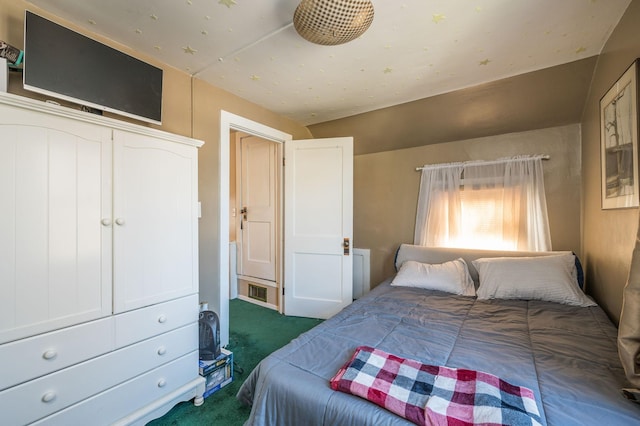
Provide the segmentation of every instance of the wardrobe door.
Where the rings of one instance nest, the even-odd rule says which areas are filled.
[[[141,134],[115,130],[114,135],[114,312],[121,312],[198,292],[197,244],[197,149],[191,146]]]
[[[109,315],[111,311],[111,231],[109,223],[111,208],[111,131],[102,127],[30,110],[0,105],[0,199],[2,203],[0,216],[0,343]]]

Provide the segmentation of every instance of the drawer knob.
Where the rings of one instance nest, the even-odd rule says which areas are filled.
[[[157,382],[157,386],[160,388],[164,387],[167,384],[165,379],[161,379]]]
[[[158,347],[157,354],[161,356],[165,355],[167,351],[166,349],[167,348],[163,346],[159,348]]]
[[[57,351],[53,349],[49,349],[44,352],[43,355],[42,355],[45,360],[52,360],[56,358],[57,356]]]
[[[49,391],[44,394],[41,399],[43,403],[49,403],[55,400],[56,396],[55,392],[51,391]]]
[[[161,323],[161,324],[166,322],[167,320],[167,319],[166,315],[162,314],[158,317],[158,322]]]

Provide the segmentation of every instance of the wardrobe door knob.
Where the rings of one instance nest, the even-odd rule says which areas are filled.
[[[56,396],[55,392],[51,391],[47,392],[41,397],[42,402],[49,403],[55,400]]]
[[[52,360],[56,358],[57,356],[57,351],[53,349],[49,349],[44,352],[42,356],[45,360]]]
[[[122,218],[117,218],[115,221],[117,225],[121,226],[125,224],[125,220]]]
[[[102,225],[105,226],[110,226],[112,222],[111,223],[111,219],[105,218],[101,220]]]

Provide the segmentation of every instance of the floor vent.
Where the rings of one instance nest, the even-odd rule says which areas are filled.
[[[253,284],[249,283],[248,286],[248,296],[253,299],[261,301],[266,303],[267,301],[267,288],[263,287]]]

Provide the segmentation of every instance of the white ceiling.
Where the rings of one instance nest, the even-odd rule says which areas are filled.
[[[314,124],[423,98],[597,55],[632,0],[374,0],[375,18],[369,30],[357,40],[338,46],[314,45],[299,37],[291,23],[298,0],[29,0],[35,5],[90,31],[107,37],[302,124]]]

